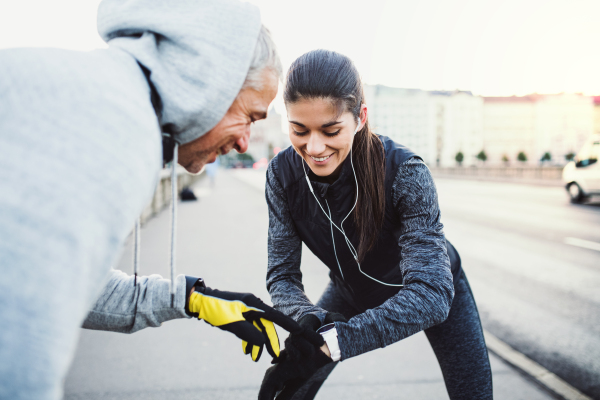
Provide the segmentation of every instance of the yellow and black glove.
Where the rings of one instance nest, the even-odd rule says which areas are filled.
[[[300,333],[304,330],[292,319],[265,304],[253,294],[247,293],[227,292],[196,285],[195,290],[189,297],[186,307],[189,314],[203,320],[211,325],[233,333],[242,340],[242,349],[245,354],[250,354],[254,361],[258,361],[265,345],[271,357],[278,357],[280,353],[279,340],[273,323],[275,323],[290,332]],[[322,338],[318,337],[310,338],[315,341]]]

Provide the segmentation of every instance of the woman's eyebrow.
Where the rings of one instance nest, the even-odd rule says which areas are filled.
[[[342,123],[342,121],[333,121],[322,125],[321,127],[324,128],[330,127],[334,125]],[[291,123],[297,125],[301,127],[306,128],[306,126],[305,125],[295,121],[288,121]]]

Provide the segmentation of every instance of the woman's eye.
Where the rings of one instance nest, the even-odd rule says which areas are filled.
[[[296,131],[293,129],[292,129],[295,134],[295,135],[299,136],[303,136],[307,134],[308,132],[309,131],[300,132]]]
[[[336,136],[341,130],[341,129],[334,132],[328,133],[330,132],[324,132],[325,134],[326,135],[330,137]]]

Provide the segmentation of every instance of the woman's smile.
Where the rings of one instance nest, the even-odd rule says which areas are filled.
[[[315,157],[307,154],[310,159],[317,165],[325,165],[330,160],[334,153],[331,153],[331,154],[321,157]]]

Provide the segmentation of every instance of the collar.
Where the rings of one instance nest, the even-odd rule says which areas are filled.
[[[307,169],[308,169],[307,173],[313,187],[316,193],[322,198],[327,198],[328,192],[334,191],[338,191],[350,180],[354,182],[352,167],[350,157],[351,153],[346,158],[342,163],[342,166],[339,177],[331,184],[314,180],[318,179],[317,175],[313,173],[311,169],[306,165]],[[303,159],[300,161],[305,162]]]

